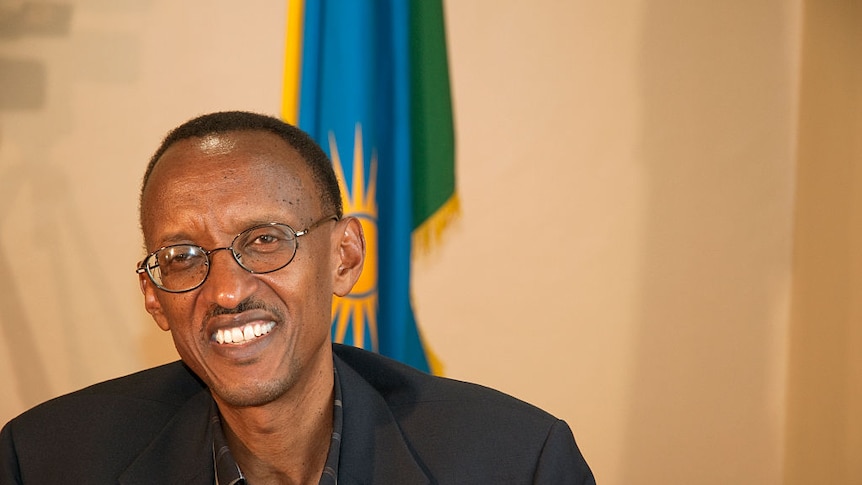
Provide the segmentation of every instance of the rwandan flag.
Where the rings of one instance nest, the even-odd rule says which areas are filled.
[[[454,140],[442,4],[441,0],[289,0],[283,108],[283,117],[309,133],[327,151],[343,184],[345,212],[360,219],[367,239],[367,259],[361,279],[350,294],[333,302],[333,340],[376,351],[426,371],[441,372],[422,342],[411,308],[410,271],[413,242],[427,246],[457,211],[454,177]]]

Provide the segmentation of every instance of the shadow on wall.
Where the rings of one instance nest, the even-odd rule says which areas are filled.
[[[91,381],[93,363],[89,356],[97,343],[112,339],[121,353],[126,335],[117,331],[92,333],[85,325],[95,311],[107,321],[115,320],[120,313],[105,279],[99,249],[87,232],[85,220],[76,209],[73,200],[73,180],[68,171],[75,169],[76,160],[66,160],[57,154],[57,146],[72,129],[75,117],[70,100],[74,87],[74,76],[83,68],[75,63],[83,55],[95,55],[69,35],[69,26],[73,11],[71,5],[24,2],[0,7],[0,42],[10,43],[4,51],[22,55],[0,59],[0,116],[2,120],[0,144],[4,158],[0,164],[0,328],[14,378],[15,395],[25,408],[54,396],[58,390],[51,387],[66,380],[64,386],[74,388]],[[39,43],[39,58],[28,58],[33,46],[30,37],[48,38],[50,42]]]
[[[47,375],[41,359],[33,332],[35,328],[29,320],[15,281],[10,260],[15,254],[15,248],[7,248],[0,244],[0,322],[6,347],[14,373],[17,377],[15,385],[22,401],[29,403],[39,402],[51,396]],[[35,60],[0,58],[0,112],[15,111],[40,111],[45,107],[47,76],[45,65]],[[70,5],[23,3],[13,7],[5,6],[0,7],[0,41],[7,41],[30,35],[62,36],[67,34],[72,9]],[[23,166],[0,170],[0,230],[8,234],[13,229],[3,228],[13,201],[24,187],[40,177],[41,173],[26,170]],[[0,131],[0,147],[3,141]]]
[[[857,61],[862,45],[862,1],[829,0],[804,2],[799,111],[796,222],[794,237],[794,280],[788,365],[786,443],[784,465],[785,485],[798,485],[814,483],[862,484],[862,387],[862,246],[862,103],[862,65]]]
[[[774,441],[777,415],[768,405],[781,399],[774,396],[775,361],[781,358],[781,342],[776,342],[776,318],[784,316],[789,278],[789,242],[792,169],[790,140],[792,112],[785,30],[789,6],[778,0],[758,2],[694,2],[663,0],[648,3],[643,19],[641,63],[643,128],[640,150],[648,185],[643,227],[645,244],[641,275],[640,320],[635,349],[622,480],[625,484],[697,483],[701,485],[735,483],[773,483],[780,474],[779,443]]]

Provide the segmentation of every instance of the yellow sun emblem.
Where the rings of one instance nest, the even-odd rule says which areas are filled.
[[[353,152],[353,172],[350,188],[345,179],[344,172],[334,133],[329,132],[329,142],[332,161],[341,190],[345,215],[356,217],[361,223],[366,240],[366,257],[364,267],[360,278],[350,293],[344,297],[335,297],[332,305],[333,323],[333,338],[336,342],[349,344],[375,351],[378,351],[378,328],[377,323],[378,301],[378,212],[376,197],[377,167],[376,153],[372,153],[369,173],[366,181],[365,174],[361,125],[356,125]]]

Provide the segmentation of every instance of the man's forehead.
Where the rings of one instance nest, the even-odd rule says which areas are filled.
[[[187,188],[211,186],[215,189],[237,182],[251,183],[263,190],[266,186],[298,189],[310,198],[315,198],[316,185],[310,168],[299,152],[278,136],[268,132],[243,131],[221,133],[179,140],[169,147],[160,158],[154,168],[144,190],[141,207],[149,206],[153,196],[160,199],[168,192],[172,194]]]
[[[251,225],[275,221],[301,225],[307,223],[320,209],[315,185],[305,164],[297,159],[287,160],[275,154],[251,153],[241,148],[229,149],[232,138],[207,137],[186,141],[185,148],[178,145],[178,151],[173,153],[166,152],[160,163],[166,164],[155,171],[142,199],[141,213],[146,242],[150,246],[150,238],[158,239],[158,245],[164,245],[164,238],[167,233],[187,234],[184,228],[202,224],[221,226],[228,232],[238,232]]]

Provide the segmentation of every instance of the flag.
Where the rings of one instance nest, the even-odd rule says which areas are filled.
[[[367,257],[362,276],[350,294],[333,302],[333,340],[376,351],[426,371],[441,371],[424,344],[414,318],[410,290],[410,268],[414,244],[428,249],[457,210],[454,168],[454,140],[442,0],[323,0],[306,2],[289,0],[282,117],[309,133],[327,151],[342,184],[345,212],[361,220],[367,241]]]

